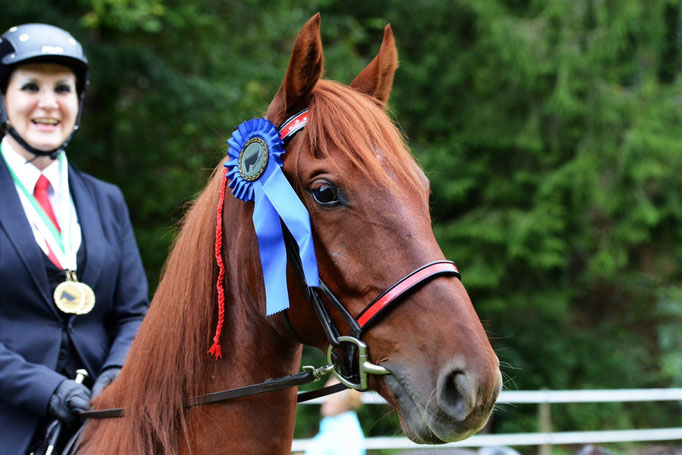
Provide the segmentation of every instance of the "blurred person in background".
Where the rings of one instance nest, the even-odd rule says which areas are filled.
[[[365,455],[365,437],[356,412],[362,404],[361,392],[351,389],[346,389],[340,392],[326,396],[321,406],[321,413],[323,417],[320,423],[319,433],[312,439],[304,455]],[[339,383],[337,377],[332,377],[327,383],[327,387]]]

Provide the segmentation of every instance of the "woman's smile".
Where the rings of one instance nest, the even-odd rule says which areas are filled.
[[[46,132],[53,132],[58,128],[56,128],[60,122],[58,119],[52,118],[36,118],[31,120],[31,122],[39,131]]]

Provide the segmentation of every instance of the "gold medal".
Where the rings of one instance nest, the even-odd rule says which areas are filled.
[[[68,313],[77,314],[79,310],[84,304],[86,297],[85,292],[79,284],[78,282],[66,281],[59,284],[55,290],[53,296],[57,307],[63,312]]]
[[[91,287],[84,283],[80,282],[79,283],[85,295],[85,300],[81,308],[77,312],[77,314],[86,314],[90,312],[93,308],[95,304],[95,296],[94,292]]]
[[[73,314],[86,314],[90,312],[94,306],[95,300],[95,296],[93,291],[87,284],[79,282],[74,271],[66,270],[67,280],[59,284],[55,290],[53,296],[56,305],[62,312]]]

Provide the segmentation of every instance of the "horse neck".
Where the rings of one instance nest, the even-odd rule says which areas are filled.
[[[251,453],[286,454],[290,453],[296,413],[296,387],[284,390],[264,393],[234,400],[221,404],[202,406],[191,411],[195,414],[191,420],[190,436],[193,440],[193,450],[186,453],[199,454],[222,453],[227,447],[229,453]],[[224,334],[222,338],[223,358],[214,363],[206,391],[211,392],[260,383],[270,378],[284,377],[299,370],[301,349],[285,343],[274,330],[264,330],[262,319],[250,316],[246,310],[231,308],[225,322]]]
[[[277,315],[266,317],[260,268],[257,247],[249,212],[243,202],[228,199],[224,207],[226,272],[225,289],[225,316],[221,336],[222,358],[211,363],[211,370],[205,391],[210,392],[260,383],[270,378],[286,376],[299,371],[301,347],[276,328]],[[294,428],[296,409],[296,388],[266,393],[238,399],[224,404],[204,406],[197,410],[190,433],[197,447],[206,447],[205,453],[216,453],[228,447],[235,453],[289,453]],[[231,220],[248,220],[236,227]],[[193,454],[205,452],[194,449]]]
[[[301,347],[276,328],[276,319],[265,317],[263,299],[259,297],[263,288],[255,236],[246,204],[227,197],[225,209],[226,280],[225,318],[221,336],[222,359],[211,359],[207,352],[215,324],[208,321],[217,311],[217,307],[206,307],[213,300],[204,298],[189,304],[186,300],[195,294],[194,290],[208,286],[215,289],[215,282],[203,283],[199,278],[211,275],[210,268],[193,268],[189,276],[183,264],[194,254],[203,262],[214,260],[204,249],[186,251],[181,255],[174,255],[182,242],[184,250],[201,245],[211,249],[209,235],[182,237],[171,256],[171,263],[136,339],[121,375],[95,402],[96,409],[125,406],[128,418],[94,421],[89,424],[82,452],[86,455],[95,454],[161,453],[166,454],[191,453],[195,455],[219,453],[289,453],[295,420],[296,390],[291,389],[246,397],[223,403],[184,409],[182,405],[187,397],[263,382],[270,378],[285,376],[299,370]],[[216,200],[203,201],[203,195],[197,204],[206,206],[202,213],[215,212]],[[210,226],[203,215],[189,220],[194,227],[199,223]],[[213,182],[206,195],[217,193],[217,182]],[[193,376],[192,387],[180,378],[184,375]],[[180,281],[189,286],[172,292]]]

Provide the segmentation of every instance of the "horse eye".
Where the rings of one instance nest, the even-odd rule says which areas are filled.
[[[339,199],[337,189],[333,186],[329,184],[323,184],[311,189],[310,192],[313,198],[318,204],[325,205],[333,205],[339,202]]]

